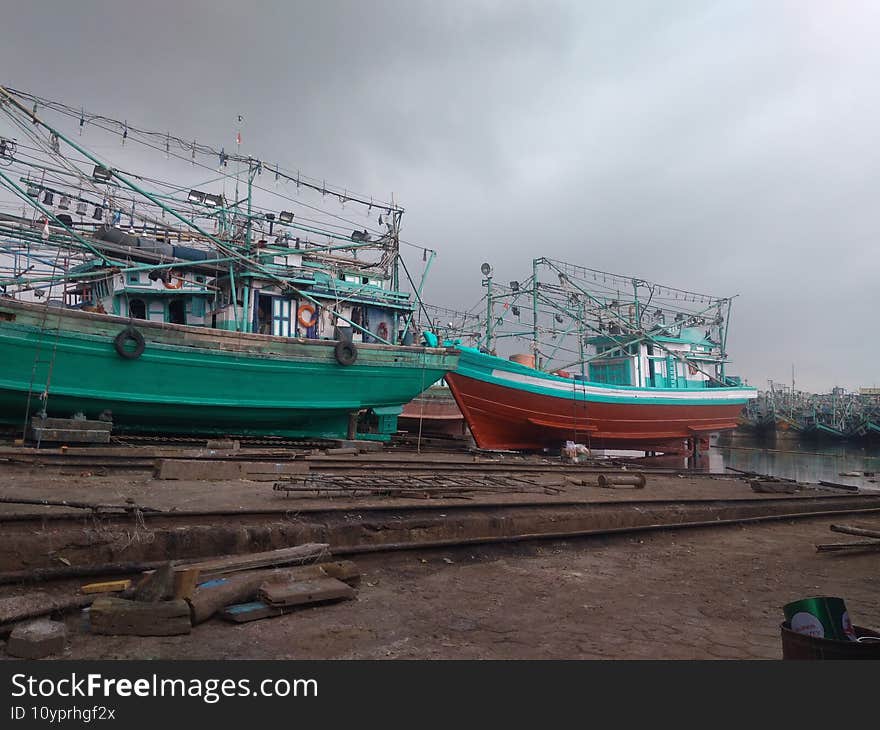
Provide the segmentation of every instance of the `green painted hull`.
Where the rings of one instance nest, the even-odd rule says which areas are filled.
[[[134,320],[147,345],[139,359],[125,359],[116,352],[113,339],[130,323],[127,319],[0,299],[0,423],[23,427],[33,375],[30,414],[40,412],[40,396],[49,380],[47,412],[50,417],[70,417],[78,411],[93,419],[110,410],[115,432],[147,432],[169,434],[222,434],[346,438],[351,412],[379,408],[394,412],[457,365],[458,354],[453,349],[359,345],[356,363],[344,367],[335,360],[333,341],[288,339]]]

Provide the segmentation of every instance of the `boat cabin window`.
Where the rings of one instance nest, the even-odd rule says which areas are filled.
[[[128,314],[129,318],[142,319],[147,319],[146,310],[146,305],[143,299],[133,299],[129,301]]]
[[[186,324],[185,303],[183,299],[174,299],[169,302],[168,309],[169,322],[175,324]]]

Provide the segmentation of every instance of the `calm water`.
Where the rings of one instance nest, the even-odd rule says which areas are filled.
[[[707,462],[699,466],[713,473],[732,473],[727,467],[768,475],[794,479],[807,483],[817,483],[821,480],[860,487],[869,490],[880,490],[880,445],[868,445],[804,442],[793,440],[779,440],[769,443],[736,433],[720,437],[709,449]],[[844,472],[873,472],[876,476],[843,476]]]

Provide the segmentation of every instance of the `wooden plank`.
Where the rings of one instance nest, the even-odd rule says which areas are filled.
[[[867,529],[848,525],[836,525],[832,524],[829,529],[835,532],[852,535],[880,539],[880,531]]]
[[[175,571],[169,562],[156,570],[145,574],[135,588],[133,597],[135,601],[148,602],[154,602],[172,597],[174,591],[175,577]]]
[[[183,564],[175,567],[176,571],[191,569],[198,569],[203,578],[213,577],[233,572],[306,563],[318,560],[329,555],[329,544],[323,543],[308,543],[303,545],[264,552],[225,556],[195,563]]]
[[[173,571],[173,584],[172,597],[176,599],[189,599],[193,595],[200,577],[200,570],[196,568],[184,569],[186,570]]]
[[[760,493],[787,493],[791,494],[796,493],[799,489],[798,485],[787,482],[769,482],[759,479],[752,479],[750,482],[751,489],[755,492]]]
[[[132,582],[129,578],[123,580],[119,580],[100,582],[83,585],[79,590],[84,594],[93,594],[119,592],[125,591],[131,587]]]
[[[858,541],[843,543],[834,543],[816,544],[816,550],[819,552],[842,551],[847,550],[861,550],[880,549],[880,542],[870,540],[865,541]]]
[[[280,616],[287,612],[284,608],[271,606],[262,601],[256,601],[247,603],[232,605],[227,607],[221,611],[219,615],[226,620],[238,623],[243,623],[266,618]]]
[[[78,595],[57,597],[41,591],[36,591],[22,595],[0,598],[0,625],[11,623],[29,618],[47,615],[54,612],[80,608],[90,604],[95,600],[93,596],[85,595]]]
[[[855,492],[859,492],[859,487],[850,485],[841,484],[823,480],[819,480],[819,485],[832,488],[837,489]]]
[[[262,571],[265,583],[276,582],[287,582],[297,580],[306,580],[330,577],[335,578],[352,586],[357,586],[360,582],[361,575],[358,566],[351,560],[342,560],[294,567],[277,569],[269,571]]]
[[[260,599],[273,606],[288,607],[351,599],[355,597],[356,593],[352,587],[335,578],[327,577],[301,581],[291,581],[284,583],[268,583],[261,587],[259,593]]]
[[[151,602],[139,602],[103,595],[95,600],[89,612],[89,621],[91,633],[110,635],[163,636],[187,634],[191,631],[190,609],[186,601],[178,600]]]

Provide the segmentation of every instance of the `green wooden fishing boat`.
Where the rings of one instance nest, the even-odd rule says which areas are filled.
[[[335,353],[338,342],[242,333],[191,326],[131,320],[119,317],[0,299],[0,422],[20,427],[26,414],[41,411],[41,395],[48,382],[47,416],[68,418],[75,413],[111,419],[114,431],[346,438],[352,415],[368,409],[377,417],[377,433],[382,437],[396,429],[396,417],[403,405],[456,365],[458,354],[448,349],[360,344],[353,364],[340,364]],[[138,335],[143,338],[143,351],[137,354]]]
[[[260,435],[300,438],[390,438],[404,405],[458,364],[456,350],[413,345],[413,311],[435,252],[419,251],[425,264],[421,282],[402,282],[399,232],[404,208],[300,175],[238,151],[231,153],[164,132],[166,157],[180,156],[192,167],[191,185],[154,178],[135,177],[86,149],[79,139],[45,120],[44,113],[79,121],[79,133],[116,135],[118,143],[154,148],[155,133],[80,110],[71,118],[71,107],[0,87],[0,120],[27,137],[40,130],[35,154],[20,154],[15,137],[0,133],[0,191],[21,208],[21,214],[0,213],[0,422],[28,434],[34,417],[112,421],[113,433]],[[328,200],[358,208],[362,217],[354,231],[336,209],[322,210]],[[276,186],[270,189],[257,178],[270,169]]]

